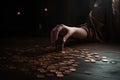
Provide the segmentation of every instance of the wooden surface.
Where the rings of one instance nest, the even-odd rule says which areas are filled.
[[[75,59],[80,63],[78,67],[77,66],[77,71],[70,74],[66,75],[62,78],[52,77],[46,77],[45,79],[41,79],[37,78],[32,75],[33,73],[36,73],[35,71],[31,71],[32,73],[32,74],[31,74],[27,73],[27,74],[17,69],[9,69],[3,66],[5,66],[9,64],[13,64],[11,63],[10,63],[11,57],[19,53],[22,53],[22,49],[24,53],[24,51],[27,47],[28,48],[33,50],[33,51],[26,54],[31,54],[30,56],[41,54],[39,55],[48,53],[45,51],[35,50],[32,49],[35,49],[35,47],[43,47],[44,45],[44,48],[48,46],[49,44],[49,40],[48,38],[30,37],[17,37],[15,38],[1,38],[0,41],[0,58],[6,57],[6,56],[10,58],[9,60],[5,59],[3,59],[7,61],[0,61],[0,78],[3,80],[120,80],[120,45],[118,44],[109,44],[91,43],[77,43],[67,46],[65,46],[65,48],[69,48],[78,50],[89,49],[89,51],[95,53],[93,52],[99,53],[99,55],[105,56],[107,57],[109,61],[107,62],[97,61],[99,62],[94,63],[90,63],[86,62],[83,60]],[[19,65],[20,66],[23,64]]]

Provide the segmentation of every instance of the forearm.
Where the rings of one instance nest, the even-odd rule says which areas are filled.
[[[74,31],[73,35],[72,36],[73,38],[82,39],[86,39],[88,34],[86,30],[82,28],[72,27]]]

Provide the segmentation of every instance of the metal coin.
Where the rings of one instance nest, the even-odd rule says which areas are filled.
[[[77,70],[75,68],[71,68],[70,71],[74,71],[73,72]]]
[[[37,78],[45,78],[45,75],[43,74],[37,74]]]

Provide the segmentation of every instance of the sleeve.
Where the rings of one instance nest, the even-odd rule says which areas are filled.
[[[103,33],[102,33],[105,21],[105,1],[103,0],[97,0],[95,3],[93,8],[89,14],[89,15],[85,23],[79,26],[84,29],[85,29],[88,34],[87,39],[98,41],[103,42],[104,38],[103,37]]]

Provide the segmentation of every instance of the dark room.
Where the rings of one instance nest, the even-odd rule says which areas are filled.
[[[0,79],[3,80],[68,80],[120,80],[120,22],[120,0],[1,0],[1,10],[0,36]]]

